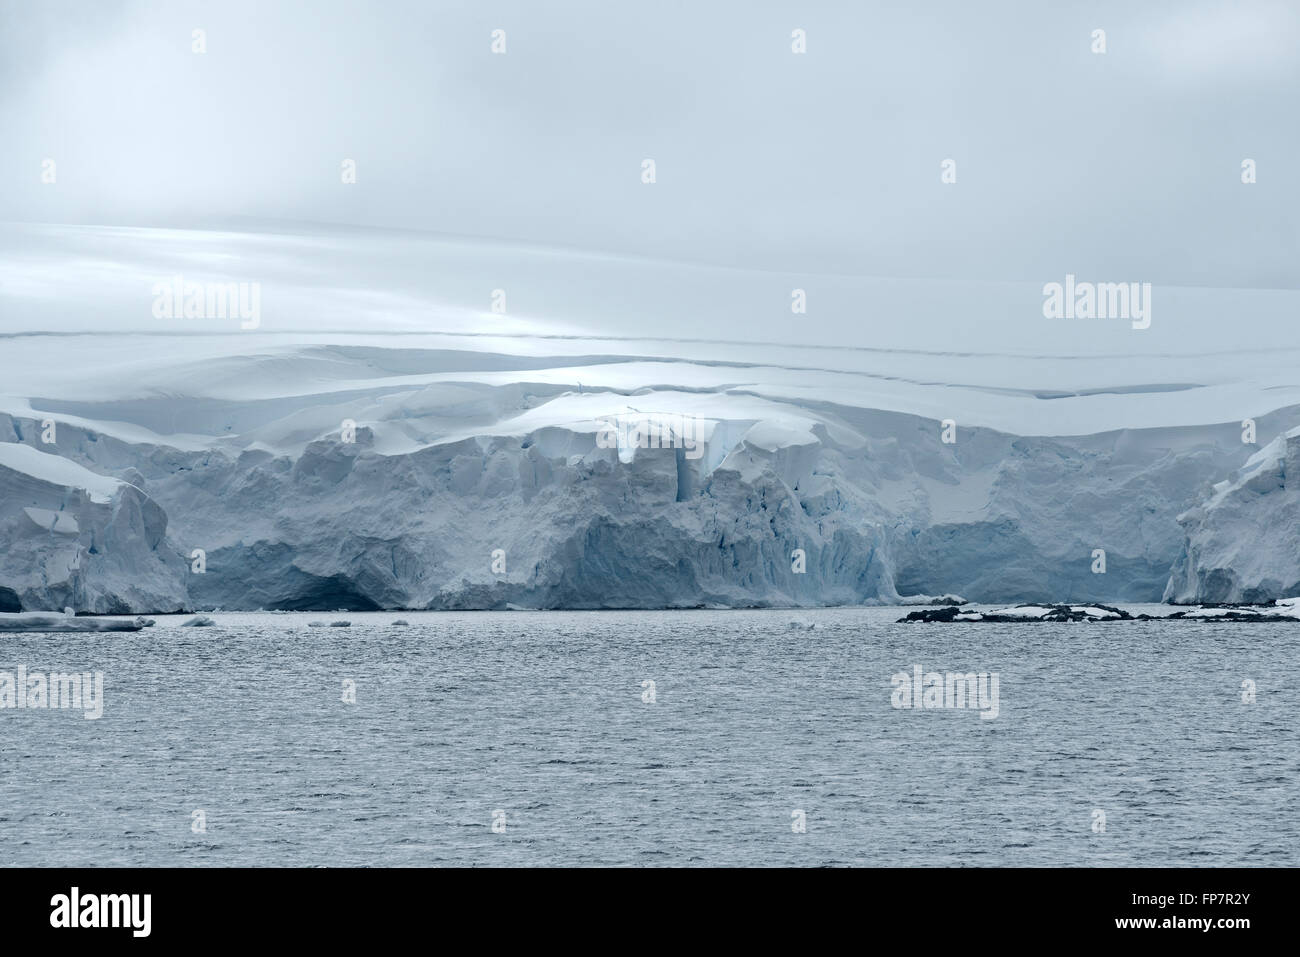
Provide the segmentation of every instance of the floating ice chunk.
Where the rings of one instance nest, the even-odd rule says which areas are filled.
[[[138,631],[143,627],[136,620],[113,618],[79,617],[59,613],[41,612],[21,612],[17,613],[0,613],[0,632],[93,632],[116,631]]]

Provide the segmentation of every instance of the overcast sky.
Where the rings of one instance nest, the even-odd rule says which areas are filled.
[[[240,216],[403,227],[761,269],[887,276],[1046,280],[1071,272],[1096,278],[1174,284],[1300,288],[1300,4],[1292,2],[995,3],[550,0],[437,2],[306,0],[0,0],[0,220],[189,226]],[[342,159],[357,160],[358,184],[340,184]],[[1257,160],[1258,183],[1241,184],[1242,159]],[[506,30],[507,54],[491,54],[491,30]],[[807,54],[790,52],[794,28],[807,30]],[[39,182],[46,157],[57,162],[57,184]],[[957,183],[940,183],[940,162],[957,163]],[[206,30],[207,53],[190,52],[194,28]],[[1105,29],[1107,53],[1091,53],[1093,29]],[[657,183],[640,182],[645,157],[657,163]]]

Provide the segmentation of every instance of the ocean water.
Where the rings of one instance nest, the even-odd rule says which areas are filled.
[[[1299,767],[1297,625],[1180,623],[902,625],[903,608],[784,611],[421,613],[213,613],[217,628],[183,628],[170,616],[138,634],[0,635],[0,671],[103,671],[105,708],[97,721],[73,710],[0,710],[0,863],[7,865],[1300,865],[1300,817],[1294,805]],[[927,671],[998,672],[999,715],[987,721],[975,710],[893,708],[891,676],[919,664]],[[309,628],[308,621],[351,620],[351,628]],[[345,681],[355,682],[355,704],[342,701]],[[1246,679],[1256,682],[1254,702],[1242,701]],[[505,830],[493,830],[494,812],[504,812]]]

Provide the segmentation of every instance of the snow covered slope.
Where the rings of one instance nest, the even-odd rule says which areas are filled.
[[[1245,308],[1242,329],[1276,329],[1300,301],[1294,293],[1170,290],[1148,330],[1044,320],[1036,284],[927,284],[840,277],[795,277],[368,233],[293,236],[6,226],[0,234],[0,581],[0,606],[138,612],[178,608],[619,607],[855,603],[953,591],[975,601],[1152,601],[1167,591],[1211,601],[1198,572],[1177,588],[1168,578],[1185,545],[1178,519],[1255,450],[1241,442],[1241,418],[1253,417],[1262,443],[1300,422],[1294,350],[1274,339],[1234,353],[1220,349],[1224,304]],[[180,272],[197,281],[260,281],[264,311],[257,329],[222,319],[156,319],[149,310],[154,284]],[[1254,565],[1231,558],[1245,588],[1258,586],[1277,564],[1263,554]],[[790,288],[804,286],[826,316],[791,316]],[[737,341],[694,338],[708,313]],[[638,447],[651,423],[670,447]],[[506,315],[489,311],[494,288],[509,293]],[[56,424],[55,442],[40,440],[45,420]]]

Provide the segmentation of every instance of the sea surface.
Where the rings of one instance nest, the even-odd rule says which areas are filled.
[[[137,633],[0,635],[0,671],[104,672],[103,716],[92,721],[76,710],[0,709],[0,863],[7,865],[523,865],[1138,865],[1300,865],[1297,624],[1115,622],[1095,624],[896,624],[904,608],[799,611],[404,613],[212,613],[215,628],[178,628],[182,615]],[[922,670],[999,673],[999,715],[991,721],[968,709],[898,709],[891,705],[891,675]],[[342,701],[348,681],[355,683],[355,704]],[[1254,701],[1242,700],[1246,680],[1255,682]],[[349,628],[308,627],[342,618]]]

